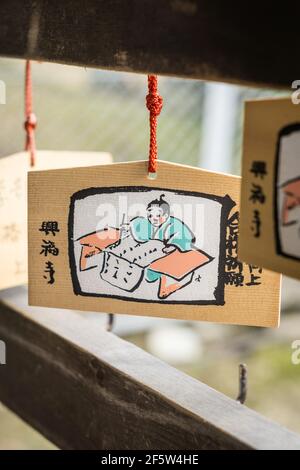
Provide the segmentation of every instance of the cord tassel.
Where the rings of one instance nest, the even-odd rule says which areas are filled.
[[[29,151],[30,157],[30,165],[32,168],[35,164],[36,151],[35,138],[35,131],[37,124],[37,119],[35,115],[32,110],[32,87],[31,68],[31,64],[29,60],[26,61],[25,76],[25,119],[24,126],[26,133],[26,137],[25,150]]]
[[[148,176],[152,179],[156,178],[157,168],[157,118],[161,111],[163,105],[163,101],[162,97],[158,93],[158,81],[156,75],[148,75],[148,94],[146,97],[146,105],[150,113],[149,121],[150,123],[150,134],[149,155],[148,172]]]

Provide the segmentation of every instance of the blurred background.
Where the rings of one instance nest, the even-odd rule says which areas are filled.
[[[238,395],[238,364],[244,361],[248,366],[248,406],[295,431],[300,432],[300,365],[292,365],[292,342],[300,338],[300,283],[285,277],[283,282],[281,327],[275,330],[143,317],[116,315],[114,332],[141,347],[179,369],[233,398]],[[148,111],[145,105],[147,90],[147,76],[96,70],[46,63],[32,63],[34,110],[38,119],[36,137],[38,150],[78,150],[111,152],[115,161],[143,160],[148,158]],[[240,174],[244,100],[249,99],[282,95],[278,90],[258,89],[175,78],[159,77],[159,91],[165,101],[158,125],[159,159],[235,174]],[[23,150],[25,139],[23,127],[24,115],[24,61],[0,58],[0,80],[6,84],[6,104],[0,104],[1,131],[0,146],[0,158]],[[55,447],[0,404],[0,449],[46,449]],[[105,327],[106,315],[81,313],[90,318],[91,328],[96,324]]]

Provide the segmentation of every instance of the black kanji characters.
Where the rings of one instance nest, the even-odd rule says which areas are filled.
[[[264,179],[264,176],[267,175],[266,161],[253,161],[252,164],[250,171],[256,178],[260,177],[260,179]]]
[[[60,232],[59,228],[58,227],[58,222],[56,221],[43,221],[39,230],[39,231],[44,232],[47,237],[51,233],[54,237],[56,233]]]
[[[253,211],[253,215],[251,229],[254,233],[254,237],[258,238],[259,236],[260,238],[261,230],[260,232],[261,222],[260,211],[256,209]]]
[[[251,192],[250,197],[249,195],[249,200],[253,202],[254,203],[259,202],[257,203],[263,204],[265,203],[266,197],[263,191],[263,190],[262,186],[254,183],[252,183]]]
[[[45,264],[45,268],[44,273],[47,274],[43,276],[44,278],[44,279],[48,280],[47,283],[49,284],[53,284],[55,281],[54,276],[55,272],[53,263],[51,261],[47,261]]]
[[[57,256],[59,253],[59,249],[56,247],[55,242],[54,242],[50,240],[44,240],[43,238],[43,243],[41,246],[42,250],[41,250],[40,254],[45,254],[43,255],[48,256],[48,254],[50,254],[54,256]]]
[[[40,255],[44,255],[46,257],[50,256],[55,256],[55,257],[59,255],[59,249],[56,245],[54,241],[50,239],[42,239]],[[43,232],[47,236],[52,235],[54,238],[60,231],[57,221],[46,220],[42,222],[38,231]],[[48,259],[45,263],[45,268],[43,278],[47,280],[47,283],[51,285],[55,283],[55,279],[54,276],[55,272],[54,263]]]

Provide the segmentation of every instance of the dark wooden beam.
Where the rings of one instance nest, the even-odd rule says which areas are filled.
[[[98,327],[85,316],[74,312],[27,307],[27,293],[23,287],[1,293],[0,316],[0,339],[7,343],[7,365],[0,365],[0,400],[61,448],[71,449],[233,449],[300,449],[300,437],[273,423],[247,408],[215,391],[207,386],[167,365],[131,344]]]
[[[0,5],[0,56],[26,58],[92,67],[145,73],[149,72],[208,80],[290,88],[291,82],[300,78],[300,64],[298,60],[299,21],[295,4],[289,0],[283,2],[266,2],[254,0],[250,2],[230,2],[222,0],[121,0],[66,0],[59,2],[48,0],[1,0]]]

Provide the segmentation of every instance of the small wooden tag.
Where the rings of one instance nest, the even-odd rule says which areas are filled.
[[[33,172],[29,173],[29,305],[66,308],[111,313],[120,313],[260,326],[278,326],[279,317],[280,276],[253,266],[243,265],[237,258],[238,222],[240,178],[159,161],[157,180],[147,179],[147,161],[91,167]]]
[[[1,261],[0,266],[0,289],[4,289],[25,283],[27,282],[27,171],[37,171],[37,170],[79,166],[88,165],[93,165],[101,163],[111,163],[112,159],[110,154],[93,152],[71,152],[37,151],[36,166],[31,169],[28,162],[29,158],[27,152],[19,153],[0,159],[0,257]]]
[[[252,101],[246,103],[243,154],[243,162],[241,206],[241,227],[239,249],[239,257],[246,262],[253,263],[296,278],[300,279],[300,106],[293,104],[290,98]]]

